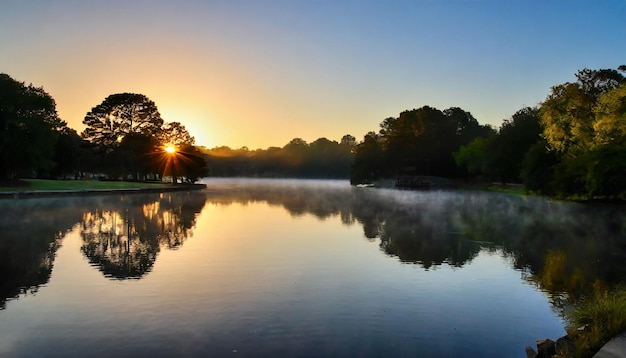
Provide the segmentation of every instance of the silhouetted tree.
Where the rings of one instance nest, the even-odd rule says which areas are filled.
[[[177,160],[178,164],[176,169],[180,176],[184,177],[185,180],[190,183],[194,183],[201,178],[209,175],[209,169],[206,160],[200,151],[194,145],[185,145],[178,150],[177,155]]]
[[[31,176],[52,169],[53,163],[54,146],[57,139],[56,131],[65,127],[65,123],[57,116],[55,100],[41,88],[19,82],[15,80],[6,74],[0,74],[0,179],[24,176]]]
[[[444,115],[452,120],[456,125],[456,132],[458,139],[460,145],[467,145],[476,138],[486,138],[493,134],[494,130],[488,125],[480,125],[478,121],[474,118],[470,112],[465,111],[458,107],[452,107],[443,111]]]
[[[93,108],[85,117],[83,123],[88,127],[83,131],[82,136],[100,149],[109,152],[128,134],[132,133],[136,133],[152,137],[156,137],[160,132],[163,121],[154,102],[149,99],[143,94],[123,93],[109,95],[102,103]]]
[[[320,178],[348,178],[354,155],[354,137],[347,135],[342,138],[341,143],[324,138],[320,138],[309,144],[301,138],[295,138],[281,148],[277,147],[270,147],[266,149],[249,150],[248,148],[232,149],[228,147],[218,147],[210,149],[203,149],[213,176],[281,177]]]
[[[136,181],[145,179],[146,175],[157,172],[158,168],[155,164],[155,150],[156,144],[154,138],[140,133],[130,133],[125,136],[115,150],[111,155],[117,158],[117,162],[121,165],[123,177],[130,175]]]
[[[186,145],[194,145],[195,141],[194,137],[190,135],[187,129],[179,122],[168,122],[163,125],[157,137],[157,141],[162,145],[170,145],[178,147]]]
[[[521,177],[525,186],[526,190],[532,191],[544,195],[553,195],[555,192],[552,186],[559,158],[556,152],[548,149],[548,145],[546,141],[542,139],[531,146],[525,156],[522,166]]]
[[[59,132],[57,141],[54,150],[54,159],[55,165],[52,173],[54,177],[65,179],[68,175],[76,179],[80,177],[80,172],[88,170],[86,163],[89,159],[90,152],[86,142],[79,136],[75,130],[69,128],[65,128]]]
[[[488,126],[481,126],[471,114],[457,107],[453,107],[443,111],[427,106],[420,108],[401,112],[397,118],[393,117],[387,118],[381,122],[379,132],[374,143],[372,136],[365,136],[369,143],[362,142],[356,149],[356,155],[351,178],[353,183],[374,180],[380,178],[407,175],[454,176],[461,175],[460,171],[455,164],[453,153],[458,151],[460,146],[469,144],[476,137],[487,137],[494,131]],[[379,144],[381,153],[376,149],[375,142]],[[381,155],[383,159],[376,159]]]
[[[365,135],[363,141],[357,145],[356,149],[355,158],[350,178],[352,184],[357,184],[365,182],[370,182],[379,178],[382,176],[385,167],[384,160],[384,152],[377,134],[373,132],[370,132]]]
[[[539,124],[538,109],[527,107],[516,112],[511,119],[504,121],[489,150],[490,152],[495,154],[494,160],[490,163],[492,172],[498,177],[496,178],[504,183],[511,181],[519,181],[524,158],[530,147],[540,140],[541,128]]]

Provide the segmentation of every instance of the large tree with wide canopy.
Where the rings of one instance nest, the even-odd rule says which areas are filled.
[[[109,151],[113,149],[116,143],[120,143],[127,134],[141,134],[150,137],[155,137],[160,133],[163,121],[155,103],[143,94],[125,93],[111,94],[101,103],[88,112],[83,121],[87,128],[83,131],[82,136],[100,149]]]

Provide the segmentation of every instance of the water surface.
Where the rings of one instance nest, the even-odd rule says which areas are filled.
[[[555,339],[565,333],[561,311],[566,301],[590,285],[609,285],[624,278],[626,218],[621,207],[593,207],[492,193],[441,191],[401,191],[354,188],[342,181],[297,181],[208,179],[208,190],[192,192],[10,200],[0,201],[0,289],[0,356],[340,356],[524,357],[524,347],[543,337]]]

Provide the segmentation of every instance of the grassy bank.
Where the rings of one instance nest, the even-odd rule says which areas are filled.
[[[54,180],[32,179],[23,179],[23,180],[7,183],[0,184],[0,191],[35,191],[72,190],[88,190],[111,189],[119,189],[142,188],[158,187],[172,184],[150,183],[129,182],[115,181],[81,180]]]
[[[497,185],[491,184],[486,187],[486,190],[491,191],[500,192],[517,195],[528,195],[530,194],[526,192],[525,188],[521,185]]]
[[[613,338],[626,330],[626,286],[621,286],[611,292],[597,293],[590,297],[581,301],[573,311],[567,315],[571,326],[568,330],[569,335],[574,339],[576,349],[576,357],[592,357],[606,343]]]
[[[502,184],[493,182],[481,181],[453,181],[454,185],[459,189],[472,190],[482,190],[512,194],[517,195],[533,195],[526,191],[525,187],[521,184]]]

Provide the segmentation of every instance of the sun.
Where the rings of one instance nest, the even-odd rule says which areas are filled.
[[[173,146],[166,146],[165,149],[166,152],[170,154],[172,154],[176,152],[176,148]]]

